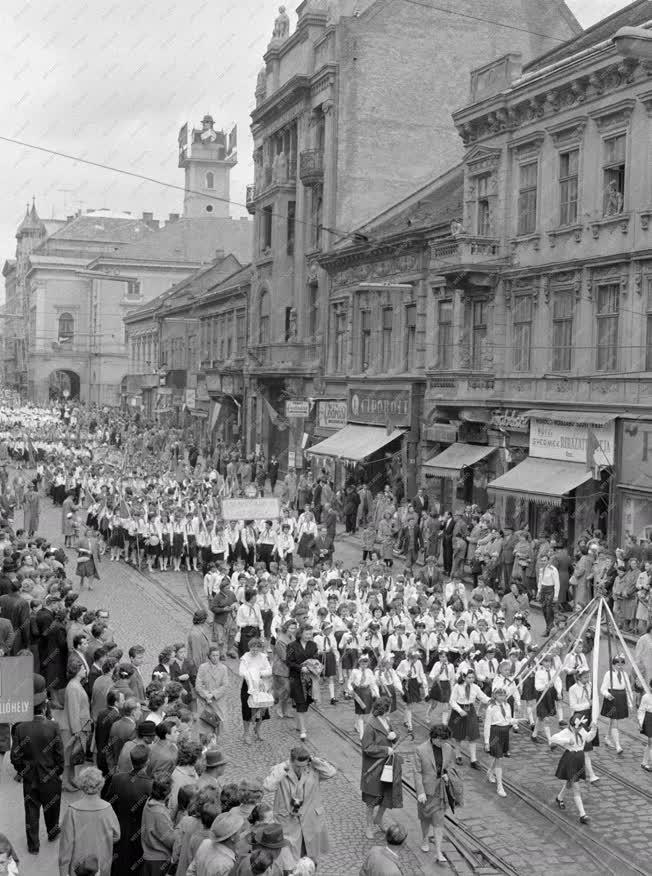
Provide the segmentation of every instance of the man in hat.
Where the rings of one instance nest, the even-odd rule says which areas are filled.
[[[142,856],[142,847],[140,833],[143,808],[152,788],[152,780],[146,773],[149,751],[149,747],[137,741],[129,752],[130,768],[128,772],[119,772],[111,778],[105,798],[112,806],[120,826],[120,839],[114,848],[112,872],[113,876],[138,872]],[[132,744],[128,742],[125,747]]]
[[[12,651],[15,656],[20,650],[28,648],[31,640],[30,631],[31,618],[29,602],[20,596],[21,584],[16,579],[12,583],[12,593],[0,596],[0,616],[10,621],[15,634]]]
[[[188,876],[226,876],[232,872],[236,861],[235,849],[239,836],[245,825],[244,819],[237,813],[230,811],[221,814],[216,817],[211,827],[211,836],[203,841],[199,847],[191,864],[187,871]]]
[[[266,849],[272,854],[274,863],[269,867],[269,872],[285,872],[288,866],[292,866],[294,859],[289,851],[284,854],[285,860],[279,859],[283,850],[289,846],[289,842],[285,839],[281,825],[276,823],[259,825],[252,832],[252,847],[250,852],[239,860],[237,868],[233,872],[233,876],[248,876],[257,871],[252,869],[252,858],[255,858],[257,850]]]
[[[18,723],[13,731],[13,743],[10,756],[12,764],[22,779],[27,847],[30,854],[39,854],[39,831],[40,811],[42,807],[49,841],[55,840],[60,834],[59,819],[64,763],[63,745],[60,728],[57,723],[46,718],[46,691],[45,680],[40,676],[34,675],[34,716],[32,720]]]
[[[274,766],[262,785],[267,792],[275,792],[274,807],[275,819],[281,826],[297,859],[306,854],[317,863],[320,856],[328,851],[328,839],[321,796],[321,782],[333,777],[337,772],[336,768],[321,758],[313,757],[305,746],[299,745],[291,749],[289,760]]]
[[[118,760],[117,773],[128,773],[132,770],[131,759],[131,751],[138,746],[145,746],[148,750],[156,738],[156,725],[153,721],[145,720],[138,723],[136,730],[136,738],[125,742],[120,753]]]
[[[224,773],[228,761],[220,751],[214,748],[208,748],[204,755],[205,769],[198,779],[197,784],[197,788],[208,787],[214,788],[216,791],[221,792],[224,783],[220,780]]]

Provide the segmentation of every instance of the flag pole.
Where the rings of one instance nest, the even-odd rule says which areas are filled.
[[[599,713],[599,653],[601,629],[602,610],[605,603],[604,597],[600,597],[600,600],[597,611],[597,621],[594,635],[593,656],[592,687],[592,722],[597,722]]]

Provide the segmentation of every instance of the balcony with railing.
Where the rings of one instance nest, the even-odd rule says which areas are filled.
[[[322,184],[324,175],[324,154],[322,150],[305,150],[300,153],[299,174],[302,183],[306,186],[310,186]]]
[[[306,343],[295,341],[289,341],[282,343],[272,343],[249,346],[249,370],[253,373],[313,373],[317,367],[319,360],[319,346],[313,343]]]
[[[444,274],[461,270],[476,270],[480,272],[495,271],[505,264],[507,260],[504,256],[500,240],[495,238],[466,235],[460,235],[452,239],[431,242],[430,246],[431,268],[438,273]]]

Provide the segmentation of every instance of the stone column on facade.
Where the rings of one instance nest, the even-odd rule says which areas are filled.
[[[468,370],[471,365],[471,360],[469,346],[468,317],[469,303],[468,299],[463,290],[455,289],[453,303],[453,369]]]
[[[303,112],[296,118],[297,130],[297,155],[295,180],[296,184],[295,209],[295,224],[296,228],[293,259],[294,273],[293,305],[297,307],[299,323],[298,330],[300,340],[306,340],[307,318],[307,298],[305,252],[310,249],[311,232],[309,207],[310,191],[309,187],[304,186],[299,177],[300,155],[303,150],[309,148],[310,139],[309,120],[310,112]]]
[[[575,317],[577,321],[577,327],[573,327],[576,340],[573,353],[573,370],[580,374],[590,374],[594,372],[596,364],[596,353],[594,323],[593,281],[590,270],[582,270],[577,276],[575,286]]]

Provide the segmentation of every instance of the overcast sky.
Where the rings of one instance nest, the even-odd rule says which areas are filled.
[[[253,177],[248,126],[256,78],[271,33],[278,0],[185,0],[32,0],[19,0],[0,7],[1,135],[182,185],[184,176],[177,166],[177,131],[187,119],[197,124],[205,112],[213,113],[218,128],[238,124],[240,163],[232,174],[232,200],[243,203],[245,186]],[[150,211],[160,218],[181,210],[183,192],[0,141],[0,190],[4,193],[0,223],[1,260],[15,255],[15,230],[33,193],[42,218],[63,217],[77,209],[108,207],[114,210]],[[569,5],[584,27],[627,4],[626,0],[569,0]],[[232,215],[245,215],[244,206],[232,205]],[[297,20],[290,2],[292,28]]]

